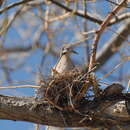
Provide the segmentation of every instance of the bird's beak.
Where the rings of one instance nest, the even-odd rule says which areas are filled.
[[[79,53],[73,50],[71,52],[75,54],[77,54]]]

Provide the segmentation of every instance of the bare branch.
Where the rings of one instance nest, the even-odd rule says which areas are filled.
[[[35,1],[33,0],[21,0],[23,1],[16,2],[12,4],[11,4],[4,8],[0,10],[0,14],[1,14],[6,11],[10,9],[20,5],[23,4],[28,3],[26,2]]]
[[[84,14],[84,12],[79,10],[80,11],[75,11],[75,12],[72,10],[74,9],[71,9],[64,5],[54,0],[50,0],[52,3],[60,7],[69,12],[73,12],[75,13],[74,14],[78,16],[89,20],[95,23],[102,24],[103,22],[103,20],[95,18],[94,16],[93,18],[93,15],[87,12],[87,14]],[[120,22],[125,19],[130,18],[130,14],[128,13],[124,13],[126,14],[123,14],[119,16],[118,15],[116,20],[116,18],[114,18],[109,21],[110,23],[107,24],[107,26],[111,26],[112,25]]]
[[[87,102],[81,105],[79,109],[80,113],[65,111],[61,111],[57,110],[52,106],[50,106],[47,102],[42,99],[26,98],[21,97],[21,98],[0,95],[0,119],[12,120],[19,121],[23,121],[32,122],[40,124],[55,126],[64,127],[85,127],[89,126],[94,127],[100,127],[101,123],[103,127],[111,127],[118,123],[120,125],[128,125],[129,120],[130,122],[130,118],[127,113],[126,109],[121,111],[117,113],[116,109],[116,105],[114,108],[113,105],[120,101],[122,101],[127,97],[129,100],[129,95],[124,96],[122,95],[118,96],[114,95],[115,96],[109,96],[101,100],[97,100],[91,103],[92,102]],[[111,123],[111,126],[107,126],[106,124],[108,124]],[[123,104],[123,107],[125,107],[125,104]],[[105,109],[105,111],[101,110]],[[108,115],[108,111],[110,111],[109,113]],[[119,116],[122,115],[122,117]]]
[[[130,30],[129,27],[130,29],[130,24],[129,19],[127,23],[126,21],[126,24],[119,28],[119,30],[117,30],[118,34],[118,36],[116,35],[111,38],[107,43],[106,42],[104,46],[100,51],[99,53],[98,51],[97,58],[97,63],[99,63],[99,64],[96,69],[98,69],[106,63],[116,52],[118,52],[125,39],[127,39],[130,34]]]
[[[108,24],[114,15],[115,14],[123,8],[123,4],[124,6],[127,2],[127,0],[124,0],[121,2],[120,3],[117,7],[116,6],[110,14],[109,14],[101,25],[98,31],[97,32],[94,42],[92,46],[92,53],[90,58],[89,71],[91,70],[96,63],[96,56],[98,43],[101,36],[103,32],[106,28]]]
[[[95,17],[91,17],[93,16],[88,14],[88,12],[85,16],[83,12],[75,11],[75,12],[72,10],[74,9],[71,9],[64,5],[54,0],[50,0],[51,2],[60,7],[69,12],[73,12],[74,12],[75,15],[80,16],[80,17],[88,19],[93,22],[100,24],[102,23],[102,20],[96,19]]]

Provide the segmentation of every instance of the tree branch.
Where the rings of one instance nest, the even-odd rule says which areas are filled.
[[[7,6],[4,8],[0,10],[0,15],[4,12],[10,9],[20,5],[23,4],[28,3],[26,2],[35,1],[33,0],[21,0],[23,1],[16,2]]]
[[[88,19],[93,22],[100,24],[102,23],[102,20],[97,19],[94,17],[91,16],[93,15],[88,15],[88,12],[85,16],[84,13],[79,11],[75,11],[75,12],[72,10],[74,9],[69,8],[66,6],[62,4],[61,3],[54,0],[48,0],[50,1],[54,4],[63,9],[69,12],[73,12],[74,12],[75,15],[79,16],[80,17]]]
[[[127,112],[126,109],[124,109],[120,110],[120,113],[116,111],[115,110],[117,106],[115,104],[126,99],[130,99],[130,95],[125,96],[121,94],[122,95],[118,95],[114,94],[114,96],[110,96],[110,95],[105,98],[99,99],[92,102],[84,102],[78,109],[80,112],[61,111],[56,109],[52,106],[49,105],[47,101],[43,101],[43,99],[28,98],[18,97],[13,97],[0,95],[0,119],[12,120],[17,121],[24,121],[31,122],[39,124],[55,126],[62,127],[102,127],[111,127],[118,123],[120,125],[128,125],[130,120],[130,117]],[[125,108],[125,103],[121,106],[124,107]],[[108,124],[111,123],[111,126]],[[108,113],[109,110],[109,115]]]
[[[123,8],[123,4],[124,6],[127,2],[127,0],[122,0],[117,7],[115,7],[111,13],[106,17],[104,21],[100,26],[99,30],[97,32],[95,37],[94,42],[92,45],[92,53],[90,57],[89,70],[87,71],[91,71],[94,66],[96,63],[96,57],[98,44],[101,36],[104,31],[109,23],[113,16]]]
[[[93,22],[99,24],[99,25],[103,23],[104,20],[98,19],[94,17],[93,16],[93,15],[87,12],[87,14],[84,14],[84,12],[79,10],[80,11],[74,11],[73,9],[69,8],[66,6],[62,4],[61,3],[54,0],[50,0],[52,3],[61,8],[69,12],[74,12],[74,14],[82,18],[84,18]],[[124,20],[125,19],[130,18],[130,13],[128,12],[129,13],[125,13],[120,15],[115,18],[111,19],[107,26],[111,26],[112,25],[120,22]]]
[[[128,20],[125,25],[121,26],[119,29],[118,31],[117,29],[118,35],[114,34],[116,35],[114,36],[106,43],[105,44],[103,48],[97,53],[97,63],[99,63],[99,64],[96,69],[98,69],[102,66],[107,62],[108,62],[109,59],[117,52],[118,52],[121,46],[128,37],[130,35],[130,31],[129,27],[130,29],[130,24],[129,20]]]

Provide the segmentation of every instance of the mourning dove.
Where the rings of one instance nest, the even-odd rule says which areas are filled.
[[[67,45],[64,45],[62,49],[60,57],[58,61],[54,67],[53,66],[52,72],[52,76],[56,74],[61,74],[67,71],[72,70],[75,66],[70,56],[72,55],[70,54],[77,54],[77,52],[75,51]]]
[[[58,61],[54,67],[53,67],[51,75],[54,76],[56,74],[60,74],[73,69],[75,67],[73,62],[72,61],[70,56],[72,56],[70,55],[74,53],[77,54],[77,52],[75,51],[67,45],[64,45],[62,49],[60,57]],[[58,127],[49,126],[48,129],[49,130],[64,130],[64,128]]]

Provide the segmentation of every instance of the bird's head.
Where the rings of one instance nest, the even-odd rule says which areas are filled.
[[[62,55],[69,54],[79,54],[77,52],[72,49],[72,48],[67,45],[64,45],[62,48]]]

